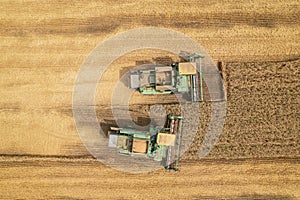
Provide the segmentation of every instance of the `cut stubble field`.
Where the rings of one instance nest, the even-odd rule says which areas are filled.
[[[237,160],[233,161],[219,160],[206,160],[199,162],[181,162],[179,172],[167,172],[162,169],[157,171],[144,174],[129,174],[111,169],[90,158],[32,158],[26,157],[0,157],[0,169],[2,172],[0,175],[2,191],[0,195],[1,199],[106,199],[221,199],[298,199],[300,196],[298,189],[299,177],[299,161],[292,159],[277,159],[275,163],[274,160]]]

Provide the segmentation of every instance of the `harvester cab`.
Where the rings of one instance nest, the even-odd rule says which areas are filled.
[[[140,131],[132,129],[121,128],[111,127],[111,130],[109,132],[109,147],[119,148],[119,153],[124,155],[131,156],[144,156],[150,159],[152,159],[161,163],[161,165],[165,166],[166,170],[178,170],[178,165],[180,154],[181,136],[182,120],[182,116],[172,115],[168,115],[166,122],[164,127],[150,127],[149,131]]]
[[[202,82],[202,56],[198,54],[190,54],[184,57],[183,62],[178,62],[174,63],[169,66],[159,65],[148,65],[148,69],[134,70],[130,70],[130,88],[139,90],[140,93],[145,95],[166,94],[178,93],[187,94],[192,102],[203,101]]]

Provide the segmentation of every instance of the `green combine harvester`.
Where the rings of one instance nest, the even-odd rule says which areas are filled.
[[[130,70],[130,88],[139,90],[140,93],[145,95],[166,94],[171,94],[178,93],[187,94],[192,102],[196,102],[203,101],[202,80],[202,56],[198,54],[190,54],[186,56],[183,62],[178,62],[174,63],[169,66],[155,65],[148,65],[148,69],[134,70]]]
[[[150,159],[160,162],[164,166],[166,170],[178,170],[178,163],[180,155],[181,136],[182,122],[182,117],[174,115],[168,115],[166,122],[164,127],[150,127],[150,131],[140,131],[131,129],[111,127],[111,131],[109,131],[109,147],[119,148],[119,153],[124,155],[131,156],[144,156]]]

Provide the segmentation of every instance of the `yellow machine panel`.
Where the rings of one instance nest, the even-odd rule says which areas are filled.
[[[178,65],[179,69],[178,70],[179,74],[184,75],[192,74],[196,74],[197,70],[196,72],[196,63],[194,62],[186,62],[182,63],[179,63],[179,67]]]
[[[147,151],[147,141],[143,140],[133,140],[132,152],[135,153],[146,153]]]
[[[176,135],[173,134],[159,133],[157,137],[157,142],[159,145],[174,146],[175,144]]]

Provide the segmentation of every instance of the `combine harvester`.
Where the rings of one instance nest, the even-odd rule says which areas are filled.
[[[165,170],[178,170],[178,164],[180,153],[181,138],[182,118],[181,116],[169,115],[168,114],[166,122],[164,127],[150,127],[150,131],[139,131],[131,129],[111,127],[111,131],[109,133],[109,147],[119,148],[119,153],[124,155],[131,156],[144,156],[150,159],[154,159],[156,161],[161,162],[161,165],[165,166]]]
[[[140,93],[145,95],[166,94],[171,94],[178,93],[187,94],[190,101],[195,102],[203,101],[202,80],[202,56],[198,54],[190,54],[184,57],[184,62],[178,62],[174,63],[169,66],[159,65],[147,65],[150,66],[146,69],[136,70],[130,70],[130,88],[139,90]]]

